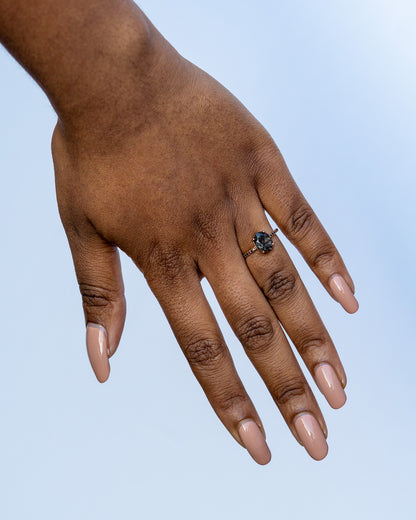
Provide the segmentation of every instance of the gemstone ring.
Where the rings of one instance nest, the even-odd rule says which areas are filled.
[[[273,232],[269,234],[265,232],[261,231],[256,233],[253,238],[254,247],[243,254],[243,258],[247,258],[251,254],[258,250],[263,253],[267,253],[271,251],[273,247],[273,242],[272,237],[276,235],[278,231],[277,227]]]

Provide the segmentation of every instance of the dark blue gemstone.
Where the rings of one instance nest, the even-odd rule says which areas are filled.
[[[258,250],[259,250],[264,253],[270,252],[271,251],[273,247],[273,243],[272,239],[267,233],[263,232],[257,232],[254,236],[254,243]]]

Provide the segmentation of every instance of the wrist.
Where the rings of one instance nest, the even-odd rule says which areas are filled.
[[[0,10],[0,41],[25,68],[46,93],[57,113],[62,126],[67,128],[78,127],[91,117],[100,119],[111,116],[109,108],[117,106],[121,108],[127,92],[141,89],[140,79],[152,66],[154,41],[158,39],[157,32],[145,16],[132,0],[71,0],[40,0],[34,3],[23,0],[3,0]]]
[[[70,73],[72,77],[53,90],[45,90],[58,115],[61,126],[69,132],[79,132],[86,126],[90,127],[92,122],[97,128],[108,126],[117,111],[120,117],[128,108],[126,102],[134,92],[138,102],[144,97],[141,84],[151,68],[154,59],[155,31],[146,17],[139,12],[134,17],[115,20],[114,28],[109,36],[105,27],[95,33],[85,46],[83,59],[78,61],[76,56],[70,57],[77,69]]]
[[[122,28],[115,34],[112,42],[107,42],[107,51],[99,62],[92,60],[77,80],[77,88],[72,92],[64,92],[55,102],[51,99],[59,118],[59,126],[69,140],[81,138],[84,144],[92,143],[96,149],[119,148],[127,143],[131,136],[135,138],[148,127],[156,118],[160,108],[175,104],[175,97],[179,95],[190,81],[187,71],[189,65],[163,37],[139,9],[140,17],[127,23],[128,31]]]

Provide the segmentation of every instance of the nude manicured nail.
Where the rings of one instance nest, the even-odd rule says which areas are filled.
[[[238,430],[241,440],[252,457],[259,465],[264,465],[271,461],[271,454],[262,432],[254,420],[248,419],[242,422],[239,427]]]
[[[99,382],[103,383],[108,379],[110,372],[110,367],[108,359],[107,346],[107,336],[105,328],[98,324],[88,323],[86,331],[86,338],[87,350],[90,362],[94,372]]]
[[[303,413],[296,418],[294,422],[295,428],[302,443],[310,456],[316,460],[322,460],[327,455],[328,447],[323,433],[317,421],[313,415],[309,413]]]
[[[329,285],[332,291],[335,298],[343,307],[348,313],[354,313],[358,310],[359,306],[358,302],[355,297],[353,293],[344,279],[340,274],[335,274],[330,277],[329,281]]]
[[[325,397],[332,408],[337,409],[341,407],[345,404],[347,398],[341,383],[335,371],[331,365],[327,363],[322,363],[315,368],[315,376],[318,387]]]

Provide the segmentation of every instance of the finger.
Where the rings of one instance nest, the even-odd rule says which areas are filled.
[[[148,282],[164,311],[180,346],[188,362],[193,373],[200,384],[216,414],[227,429],[237,442],[247,449],[255,461],[260,464],[266,464],[270,461],[271,455],[265,439],[264,429],[256,410],[243,385],[236,371],[233,361],[211,309],[202,290],[195,266],[192,270],[181,270],[176,277],[167,276],[163,269],[153,267],[153,272],[145,274]],[[172,269],[172,257],[168,263]]]
[[[345,310],[350,313],[356,312],[359,306],[354,294],[355,290],[353,282],[339,253],[325,229],[299,189],[289,171],[282,156],[275,146],[272,153],[268,155],[267,159],[263,159],[262,169],[258,176],[258,192],[264,207],[289,240],[294,244],[331,296],[342,305]]]
[[[294,265],[277,235],[272,237],[273,245],[272,249],[266,254],[257,251],[246,258],[248,268],[273,309],[277,317],[291,339],[321,391],[333,408],[339,408],[346,402],[346,396],[343,388],[346,384],[346,375],[332,340],[323,323]],[[242,251],[248,251],[253,245],[253,241],[248,239],[261,229],[270,234],[272,230],[266,219],[263,209],[259,207],[257,211],[246,211],[245,219],[238,219],[236,223],[236,229]]]
[[[104,382],[108,379],[110,371],[109,359],[115,352],[120,340],[124,325],[126,310],[124,291],[119,255],[117,247],[109,243],[99,236],[94,229],[89,228],[81,233],[66,229],[82,299],[86,325],[87,325],[86,338],[88,356],[98,381]]]
[[[292,433],[299,442],[304,445],[310,455],[317,460],[324,458],[328,449],[325,438],[326,428],[324,419],[314,396],[302,372],[284,333],[272,309],[247,268],[236,241],[232,243],[228,240],[224,247],[219,246],[221,254],[204,262],[201,268],[212,287],[220,305],[232,328],[244,347],[246,353],[264,381],[274,400]]]

